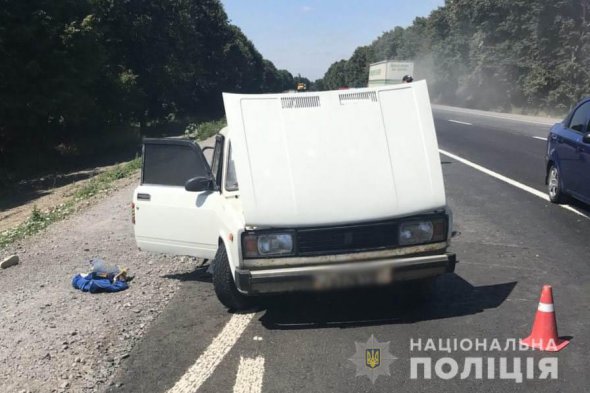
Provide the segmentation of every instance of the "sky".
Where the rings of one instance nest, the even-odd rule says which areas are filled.
[[[277,68],[289,70],[294,76],[298,74],[313,80],[323,77],[329,66],[336,61],[349,58],[358,46],[369,44],[381,34],[397,26],[408,27],[417,16],[428,16],[431,11],[443,5],[444,0],[292,0],[221,0],[232,24],[238,25],[265,58],[271,60]]]

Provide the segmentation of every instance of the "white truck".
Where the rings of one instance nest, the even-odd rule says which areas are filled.
[[[410,61],[398,61],[386,60],[379,62],[370,64],[369,71],[368,86],[373,87],[385,85],[402,84],[404,76],[414,76],[414,63]]]
[[[366,285],[386,285],[394,282],[413,280],[411,287],[428,291],[435,277],[455,269],[455,255],[446,251],[450,241],[452,215],[447,207],[437,142],[426,83],[422,81],[410,84],[340,91],[258,95],[223,94],[228,124],[217,136],[210,166],[198,145],[189,140],[167,139],[144,139],[141,182],[133,196],[135,238],[139,247],[144,250],[212,259],[214,289],[220,301],[231,310],[248,308],[257,295],[293,291],[309,291]]]

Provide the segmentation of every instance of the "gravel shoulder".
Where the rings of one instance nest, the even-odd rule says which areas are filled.
[[[37,235],[8,246],[0,256],[19,254],[20,264],[0,272],[0,392],[91,392],[104,390],[108,386],[115,371],[150,324],[166,306],[181,284],[174,276],[192,271],[203,262],[193,258],[149,254],[138,250],[135,244],[130,216],[130,203],[136,182],[131,182],[95,204],[61,222],[56,223]],[[88,294],[75,290],[71,285],[71,279],[76,273],[89,271],[88,259],[98,256],[107,262],[127,267],[134,278],[128,290],[113,294]]]

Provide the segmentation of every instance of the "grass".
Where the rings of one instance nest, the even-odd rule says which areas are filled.
[[[0,249],[15,241],[28,237],[37,233],[44,229],[52,223],[60,220],[71,214],[74,210],[74,205],[73,201],[69,201],[60,205],[44,212],[41,211],[35,206],[30,217],[25,221],[16,227],[0,233]]]
[[[110,190],[112,183],[118,180],[129,176],[141,167],[141,159],[137,156],[135,159],[124,164],[119,165],[92,178],[91,180],[75,191],[73,196],[75,201],[83,200],[103,192]]]
[[[32,213],[27,219],[16,227],[0,233],[0,249],[1,249],[14,242],[33,235],[48,227],[52,223],[62,220],[71,214],[76,211],[78,203],[100,194],[105,193],[113,188],[113,183],[117,180],[128,177],[139,169],[141,165],[141,159],[138,157],[133,160],[105,171],[94,177],[80,187],[64,202],[53,208],[43,211],[34,206]]]
[[[200,141],[204,140],[216,134],[223,128],[228,124],[225,117],[217,120],[198,123],[192,123],[188,125],[185,131],[185,135],[190,138]]]

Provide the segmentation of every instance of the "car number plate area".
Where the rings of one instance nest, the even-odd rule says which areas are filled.
[[[389,283],[392,281],[393,273],[391,268],[383,269],[361,270],[345,271],[323,272],[315,276],[313,282],[313,288],[318,290],[342,288],[366,286],[379,285],[384,285]]]

